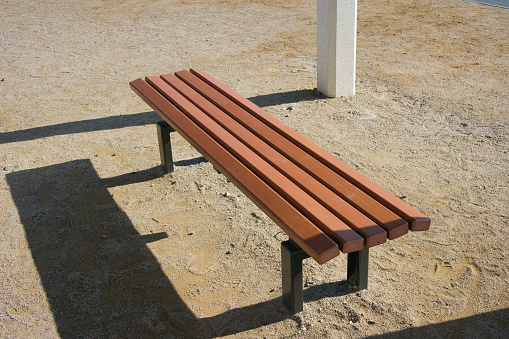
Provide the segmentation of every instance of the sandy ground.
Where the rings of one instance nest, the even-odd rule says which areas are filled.
[[[326,99],[316,93],[316,1],[306,0],[284,1],[250,1],[50,0],[46,1],[6,0],[0,2],[0,175],[0,338],[55,338],[260,337],[359,338],[364,337],[501,338],[509,332],[509,179],[508,173],[509,128],[509,10],[463,1],[359,0],[357,94],[347,98]],[[129,89],[128,82],[142,76],[164,74],[191,67],[201,67],[433,219],[431,230],[410,234],[371,249],[369,289],[356,293],[346,287],[346,254],[320,266],[311,260],[304,261],[305,296],[304,312],[291,317],[281,304],[280,241],[286,238],[276,226],[179,136],[173,137],[176,172],[162,175],[154,125],[158,116]]]

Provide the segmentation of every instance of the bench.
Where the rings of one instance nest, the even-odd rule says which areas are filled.
[[[132,81],[130,86],[164,121],[157,124],[162,166],[169,172],[173,171],[173,164],[170,133],[176,131],[182,136],[275,222],[290,238],[281,243],[283,304],[294,314],[303,310],[302,260],[311,257],[321,265],[342,253],[348,253],[347,280],[358,290],[367,288],[369,248],[404,235],[409,231],[426,231],[430,225],[430,219],[417,210],[307,139],[201,69],[190,69],[160,76],[152,76]]]

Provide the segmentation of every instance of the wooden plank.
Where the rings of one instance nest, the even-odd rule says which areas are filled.
[[[394,195],[329,153],[278,120],[230,88],[201,69],[192,69],[191,73],[195,75],[253,115],[268,125],[278,133],[297,145],[329,168],[343,177],[384,206],[408,222],[412,231],[421,231],[429,229],[430,223],[430,219],[413,207],[409,205]]]
[[[340,249],[344,252],[356,251],[362,249],[364,239],[347,225],[276,169],[236,138],[220,125],[184,97],[162,79],[158,77],[146,77],[148,82],[198,125],[218,143],[231,153],[247,167],[285,199],[289,202],[339,245]]]
[[[407,222],[351,183],[310,155],[267,125],[231,100],[223,100],[224,96],[214,88],[188,71],[179,71],[176,75],[221,109],[226,112],[254,133],[312,176],[356,208],[386,230],[390,240],[408,233],[408,226]]]
[[[371,247],[385,242],[387,235],[386,231],[326,187],[313,177],[292,162],[234,119],[225,113],[173,74],[168,74],[160,77],[181,94],[213,119],[266,161],[268,162],[307,193],[317,200],[328,209],[364,238],[366,247]]]
[[[302,248],[321,265],[339,254],[338,245],[271,188],[245,166],[222,147],[211,137],[202,130],[151,86],[142,79],[138,79],[130,83],[131,88],[153,109],[178,132],[209,161],[215,166],[263,211],[286,233]],[[349,246],[345,246],[345,250],[349,251]],[[214,153],[214,157],[209,155]]]

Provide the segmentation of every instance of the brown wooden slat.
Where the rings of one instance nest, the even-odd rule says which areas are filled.
[[[272,187],[277,193],[287,200],[339,245],[341,251],[362,250],[364,239],[347,225],[281,173],[230,133],[159,77],[147,77],[147,82],[155,88],[198,125],[224,147],[259,177]]]
[[[223,100],[224,96],[214,88],[188,71],[179,71],[176,75],[225,112],[229,114],[246,127],[299,166],[334,192],[370,218],[375,221],[387,231],[389,239],[394,239],[409,232],[407,222],[351,183],[332,170],[281,135],[231,100]]]
[[[216,167],[274,221],[303,249],[321,265],[339,254],[338,245],[271,188],[194,123],[151,86],[142,79],[138,79],[130,83],[131,88],[153,109],[178,132],[209,161]],[[347,245],[347,250],[351,247]]]
[[[252,114],[289,140],[297,145],[334,171],[352,183],[374,199],[401,217],[409,223],[412,231],[420,231],[429,229],[430,223],[430,219],[420,212],[377,184],[329,153],[281,122],[245,98],[204,71],[199,69],[192,69],[191,72]]]
[[[386,231],[315,179],[258,137],[206,99],[173,74],[168,74],[160,77],[164,80],[191,102],[198,107],[252,150],[275,167],[288,178],[318,201],[358,233],[364,238],[366,247],[371,247],[385,242],[387,235]]]

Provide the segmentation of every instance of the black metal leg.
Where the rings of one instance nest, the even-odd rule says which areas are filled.
[[[347,281],[352,283],[356,286],[357,290],[367,289],[368,285],[368,277],[369,255],[369,248],[365,247],[361,251],[350,253],[348,253],[347,276]]]
[[[164,121],[160,121],[156,123],[157,129],[161,162],[162,165],[166,173],[174,171],[170,135],[171,132],[174,132],[174,130],[169,124]]]
[[[303,260],[310,256],[294,242],[291,240],[281,242],[282,272],[282,285],[283,303],[286,308],[293,314],[303,311],[303,288],[302,265]]]

